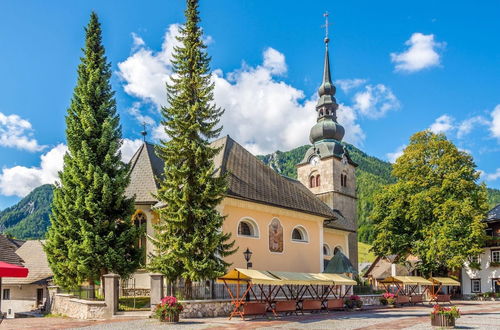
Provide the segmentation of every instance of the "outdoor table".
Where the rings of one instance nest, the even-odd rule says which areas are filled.
[[[416,291],[419,286],[426,286],[425,292],[429,286],[432,286],[432,282],[423,278],[419,276],[391,276],[379,282],[386,288],[386,292],[390,292],[389,287],[391,285],[395,285],[397,289],[395,293],[396,304],[408,304],[412,301],[413,297],[419,297],[414,300],[417,301],[422,298],[423,298],[422,294],[417,294]]]

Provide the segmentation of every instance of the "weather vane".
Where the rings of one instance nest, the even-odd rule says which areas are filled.
[[[321,26],[325,28],[325,40],[324,38],[325,43],[328,43],[329,41],[328,33],[329,28],[329,24],[328,17],[329,15],[327,11],[322,15],[325,17],[325,25]]]
[[[144,142],[146,142],[147,131],[146,130],[146,124],[144,121],[142,124],[143,127],[143,131],[141,131],[141,134],[143,137]]]

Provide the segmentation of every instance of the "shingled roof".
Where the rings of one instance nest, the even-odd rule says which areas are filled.
[[[0,235],[0,261],[20,266],[23,266],[22,262],[23,262],[22,258],[18,255],[16,253],[17,246],[10,241],[9,239],[2,235]]]
[[[42,241],[36,240],[27,240],[21,247],[17,249],[16,254],[22,258],[24,267],[29,268],[29,275],[25,278],[3,278],[3,284],[29,284],[44,281],[52,277],[53,273],[49,266],[46,254],[43,249],[43,245]]]
[[[487,217],[486,222],[493,222],[500,221],[500,204],[499,204],[489,211]]]
[[[227,195],[231,197],[289,209],[319,216],[329,219],[335,219],[339,217],[323,202],[298,181],[293,179],[282,176],[264,164],[244,148],[228,136],[226,136],[213,142],[211,146],[221,148],[220,152],[214,159],[215,168],[228,174],[229,184]],[[154,177],[161,178],[163,174],[163,163],[156,155],[152,144],[144,143],[135,154],[131,160],[132,171],[131,176],[131,183],[126,191],[129,196],[136,195],[136,203],[153,203],[157,200],[150,195],[156,192],[157,186]]]

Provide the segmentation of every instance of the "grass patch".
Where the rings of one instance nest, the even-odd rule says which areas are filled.
[[[142,310],[149,310],[150,308],[150,297],[121,297],[123,298],[119,298],[119,304],[118,309],[121,311]]]
[[[44,314],[43,317],[50,318],[67,318],[67,316],[63,314],[55,313],[46,313],[48,314]]]
[[[374,261],[376,257],[372,252],[369,252],[369,250],[372,246],[369,244],[361,242],[358,242],[358,261],[359,263],[370,262],[370,263]]]

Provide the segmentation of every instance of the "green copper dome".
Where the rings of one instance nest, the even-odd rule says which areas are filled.
[[[322,140],[332,140],[341,141],[344,136],[345,132],[344,128],[339,124],[332,120],[332,118],[324,118],[317,122],[311,129],[309,138],[311,143],[313,144]]]

